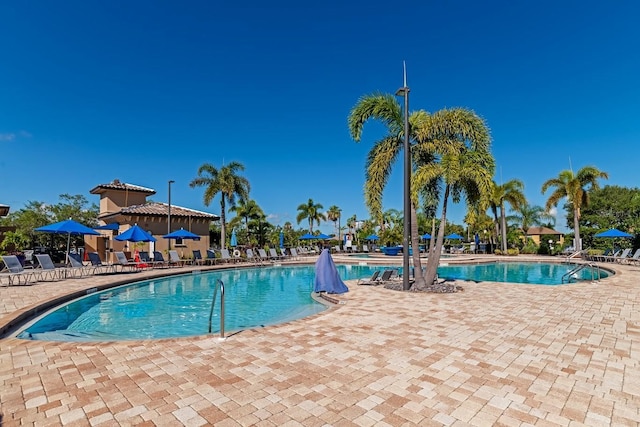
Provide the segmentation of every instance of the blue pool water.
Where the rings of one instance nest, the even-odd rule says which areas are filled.
[[[326,306],[315,301],[311,296],[315,271],[315,266],[293,266],[226,270],[169,277],[143,281],[92,294],[70,302],[51,311],[36,321],[19,334],[19,338],[58,341],[92,341],[169,338],[200,335],[208,333],[210,307],[216,281],[220,279],[225,283],[225,330],[234,331],[281,323],[315,314],[325,310]],[[441,266],[438,271],[440,278],[465,279],[469,280],[545,284],[560,284],[564,274],[571,270],[571,265],[540,263],[493,263],[474,265]],[[374,271],[392,267],[365,265],[339,265],[338,270],[344,280],[370,277]],[[219,332],[219,295],[212,324],[214,333]],[[591,272],[587,269],[580,271],[578,279],[591,280]]]
[[[280,323],[308,316],[325,310],[326,306],[311,298],[315,273],[315,266],[297,267],[270,267],[230,270],[197,274],[191,274],[144,281],[91,294],[62,306],[47,314],[21,333],[19,338],[59,341],[153,339],[199,335],[208,333],[209,315],[215,283],[219,279],[225,283],[225,331],[233,331]],[[373,266],[338,266],[342,279],[349,279],[370,276],[374,270]],[[215,307],[212,332],[219,332],[219,296]]]
[[[509,282],[527,284],[560,285],[564,275],[572,270],[576,266],[571,264],[503,262],[501,263],[493,263],[473,265],[453,265],[445,266],[441,265],[438,269],[439,278],[459,279],[479,281]],[[597,277],[598,272],[587,266],[572,277],[572,281],[581,280],[591,280]],[[608,276],[606,271],[600,270],[600,279]]]

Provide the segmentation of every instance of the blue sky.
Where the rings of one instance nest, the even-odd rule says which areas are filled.
[[[18,210],[28,201],[58,202],[60,193],[81,194],[97,204],[99,198],[88,193],[93,186],[115,179],[156,189],[155,201],[167,201],[167,181],[173,179],[172,203],[218,214],[219,198],[206,208],[202,203],[203,190],[188,187],[202,163],[242,162],[252,186],[251,195],[275,223],[295,222],[296,207],[311,198],[327,207],[337,204],[346,216],[369,217],[362,196],[365,156],[382,131],[378,124],[367,124],[360,144],[350,140],[346,117],[360,96],[376,92],[394,93],[402,84],[402,60],[407,61],[410,109],[471,108],[486,120],[492,132],[497,182],[521,178],[530,204],[545,205],[540,185],[564,169],[594,165],[611,175],[603,184],[637,187],[637,145],[640,140],[640,38],[637,28],[640,4],[634,1],[444,2],[258,2],[84,1],[3,2],[0,8],[0,183],[0,202]],[[397,164],[385,195],[384,208],[402,209],[402,165]],[[453,206],[448,218],[461,224],[465,209]],[[327,222],[320,229],[330,233],[334,228]]]

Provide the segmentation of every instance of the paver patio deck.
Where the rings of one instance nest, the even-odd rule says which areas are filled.
[[[223,342],[211,336],[167,340],[103,343],[63,343],[0,338],[0,410],[3,425],[91,425],[348,426],[454,425],[631,426],[640,425],[640,267],[615,265],[618,274],[598,283],[580,283],[557,287],[492,283],[466,283],[464,292],[453,294],[427,294],[407,293],[349,283],[350,292],[341,297],[347,303],[319,315],[281,325],[236,333]],[[112,280],[113,276],[0,288],[0,326],[20,310],[64,293]],[[136,279],[154,273],[136,273]]]

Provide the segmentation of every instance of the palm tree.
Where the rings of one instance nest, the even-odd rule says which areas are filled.
[[[575,174],[570,170],[561,171],[558,177],[550,179],[543,183],[542,188],[542,195],[550,188],[555,188],[549,197],[545,207],[547,211],[556,206],[560,200],[566,197],[573,210],[574,222],[575,244],[576,250],[582,250],[582,242],[580,236],[579,223],[582,206],[588,206],[589,202],[589,193],[590,191],[599,189],[598,178],[608,179],[608,174],[600,170],[593,166],[586,166],[581,169]]]
[[[202,164],[198,170],[198,176],[192,180],[189,184],[191,188],[200,187],[205,187],[204,197],[203,199],[205,206],[209,206],[214,197],[219,193],[221,194],[220,205],[221,210],[220,214],[221,220],[221,247],[226,249],[225,235],[226,237],[226,202],[228,201],[231,206],[235,206],[236,196],[240,201],[248,198],[250,187],[249,181],[245,177],[239,176],[237,172],[244,171],[245,166],[238,162],[232,162],[227,165],[221,167],[219,170],[209,163]]]
[[[523,192],[524,190],[524,185],[521,180],[513,179],[501,185],[499,185],[494,182],[493,183],[491,198],[492,210],[495,216],[495,209],[492,205],[497,205],[500,209],[501,250],[506,253],[507,247],[507,235],[506,212],[505,202],[510,204],[512,209],[516,210],[521,206],[526,204],[526,199]]]
[[[530,227],[535,226],[542,226],[547,222],[556,219],[541,206],[526,204],[522,204],[516,209],[516,213],[512,215],[524,232],[525,238]]]
[[[484,207],[488,202],[492,187],[492,178],[495,167],[495,161],[489,150],[490,144],[489,130],[483,120],[472,111],[460,108],[440,110],[427,118],[416,130],[417,144],[414,148],[423,159],[434,158],[436,153],[439,157],[439,162],[432,160],[419,163],[414,175],[415,185],[420,188],[440,180],[444,186],[443,196],[442,213],[434,251],[428,258],[425,283],[430,285],[435,280],[445,233],[447,208],[450,197],[454,202],[459,202],[464,195],[468,206],[479,204]],[[413,287],[417,287],[417,279]]]
[[[245,227],[247,234],[247,240],[249,236],[249,221],[261,218],[265,215],[263,211],[260,207],[255,201],[250,199],[244,200],[239,200],[238,204],[230,208],[229,211],[236,213],[237,217],[244,219]]]
[[[326,213],[327,219],[333,222],[334,224],[334,228],[336,228],[336,237],[339,241],[340,237],[338,226],[337,224],[341,216],[341,210],[338,206],[334,205],[332,205],[327,211]]]
[[[386,127],[386,135],[376,142],[368,154],[366,165],[365,182],[365,203],[373,219],[380,225],[381,231],[385,229],[382,207],[382,201],[383,191],[387,183],[394,164],[403,149],[404,131],[404,116],[401,106],[393,95],[380,93],[361,97],[351,111],[348,119],[348,123],[351,136],[356,142],[360,142],[364,125],[368,120],[372,119],[382,122]],[[417,194],[414,187],[411,204],[411,212],[404,214],[409,214],[411,219],[411,244],[414,248],[418,248],[418,233],[416,216]],[[419,250],[414,250],[413,255],[413,262],[415,274],[415,286],[424,286]],[[427,119],[428,115],[423,111],[409,113],[410,130],[414,128]],[[410,138],[415,140],[413,135],[410,131]],[[419,157],[414,157],[414,161]]]
[[[326,216],[319,209],[323,209],[323,205],[316,203],[310,198],[306,204],[302,204],[297,207],[297,209],[299,212],[296,218],[298,225],[304,219],[308,219],[309,225],[309,233],[313,233],[313,225],[315,221],[319,227],[321,220],[326,221]]]

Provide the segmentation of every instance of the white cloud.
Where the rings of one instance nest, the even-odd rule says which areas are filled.
[[[0,142],[3,142],[12,141],[15,139],[16,135],[13,133],[0,133]]]

